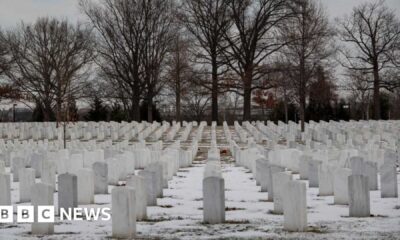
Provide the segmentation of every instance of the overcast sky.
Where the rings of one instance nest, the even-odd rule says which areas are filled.
[[[83,20],[84,18],[80,12],[78,6],[78,0],[0,0],[0,25],[2,28],[6,28],[14,26],[22,20],[26,22],[31,22],[40,16],[53,16],[67,18],[74,22],[77,20]],[[350,13],[353,7],[368,0],[320,0],[326,8],[331,19]],[[385,0],[390,9],[394,9],[400,13],[400,0]]]

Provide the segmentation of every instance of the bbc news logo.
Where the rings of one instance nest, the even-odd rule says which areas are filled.
[[[42,206],[37,206],[35,211],[35,206],[16,206],[16,219],[17,223],[31,223],[35,222],[44,223],[55,223],[55,206],[50,206],[44,205]],[[107,221],[111,219],[111,208],[59,208],[59,217],[60,221],[66,220],[71,221],[76,221],[91,220],[96,221],[100,220],[103,221]],[[14,206],[0,206],[0,223],[14,223]],[[34,219],[36,214],[36,220]]]

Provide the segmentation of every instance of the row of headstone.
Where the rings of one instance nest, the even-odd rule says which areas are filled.
[[[156,161],[146,166],[144,170],[139,171],[137,175],[130,176],[126,182],[126,186],[118,186],[113,188],[112,193],[112,236],[115,238],[125,238],[130,239],[135,237],[136,233],[136,220],[145,220],[147,217],[147,206],[153,206],[157,205],[157,198],[163,197],[163,188],[168,187],[168,180],[174,175],[175,175],[179,167],[179,162],[175,162],[175,167],[171,169],[169,163],[174,161]],[[169,157],[176,158],[181,150],[179,140],[164,150],[165,154],[162,156],[168,156],[164,159],[171,160]],[[186,151],[193,151],[190,153],[197,153],[197,141],[192,141],[192,147]],[[191,155],[190,163],[193,159],[193,155]]]
[[[179,121],[178,123],[174,123],[168,132],[166,136],[166,140],[169,141],[173,141],[175,137],[175,136],[181,127],[181,125]]]
[[[192,123],[188,123],[182,133],[180,137],[180,140],[183,141],[187,141],[192,129],[193,124]]]
[[[246,143],[247,141],[247,135],[248,135],[247,131],[244,130],[236,120],[234,123],[234,125],[235,131],[239,138],[239,141],[242,143]]]
[[[107,137],[116,140],[120,138],[125,139],[131,139],[146,127],[153,125],[145,122],[140,123],[134,122],[129,123],[125,122],[118,123],[116,122],[101,122],[97,123],[93,122],[76,122],[75,124],[66,124],[66,137],[71,140],[80,139],[88,140],[94,138],[99,140],[103,140]],[[24,123],[2,124],[0,126],[0,133],[3,138],[15,139],[17,138],[23,140],[29,139],[38,140],[42,139],[55,140],[63,140],[63,128],[57,128],[56,123],[45,123]],[[163,124],[167,124],[165,121]]]
[[[150,134],[152,134],[160,125],[160,123],[156,122],[154,122],[151,124],[146,128],[142,131],[138,133],[137,138],[138,141],[140,141],[144,140],[150,136]]]
[[[309,141],[306,138],[310,136],[324,144],[332,144],[332,141],[323,134],[318,135],[319,131],[309,131],[313,134],[304,134],[301,138],[307,140],[306,148],[296,143],[273,147],[272,151],[264,157],[260,154],[258,159],[251,154],[251,146],[241,150],[232,139],[230,143],[230,148],[238,166],[245,166],[254,174],[257,185],[261,185],[261,191],[268,192],[268,200],[274,201],[274,211],[278,214],[282,212],[284,204],[279,202],[281,191],[285,192],[282,186],[291,181],[291,175],[284,171],[285,167],[294,173],[298,172],[301,180],[308,180],[310,187],[318,187],[320,196],[334,196],[334,204],[349,204],[349,217],[363,217],[370,216],[369,191],[378,190],[378,173],[380,173],[381,197],[397,197],[397,179],[396,166],[397,156],[386,157],[380,161],[365,161],[359,157],[350,157],[358,154],[347,155],[348,162],[346,166],[346,155],[343,156],[341,161],[316,160],[321,156],[308,149],[318,146],[325,146],[314,142],[314,146],[308,144],[313,144],[313,140]],[[284,198],[288,203],[285,218],[284,228],[291,231],[304,231],[306,227],[306,204],[302,204],[303,208],[289,201],[299,196],[293,195],[289,198],[290,192],[297,192],[293,189],[285,193],[288,195]],[[255,123],[263,134],[275,137],[284,134],[284,138],[294,142],[299,135],[296,124],[292,123],[286,126],[282,123],[275,127],[268,128],[262,123]],[[257,131],[252,130],[254,126],[245,122],[246,128],[256,139]],[[299,182],[303,185],[302,196],[306,197],[306,186],[304,182]],[[346,142],[339,138],[335,143]],[[255,158],[256,171],[254,171],[253,162]],[[235,128],[240,130],[240,126]],[[298,213],[293,213],[295,209]]]
[[[232,135],[228,125],[226,121],[224,121],[223,124],[223,129],[226,140],[230,145],[230,143],[233,139],[232,140]]]
[[[152,133],[151,137],[150,137],[152,141],[159,141],[164,133],[170,128],[170,124],[166,122],[167,123],[163,123],[157,130]]]
[[[253,172],[256,180],[256,184],[261,187],[261,192],[268,192],[268,201],[272,201],[274,208],[273,210],[274,214],[284,214],[284,229],[290,231],[307,231],[307,202],[306,198],[307,194],[307,186],[305,182],[301,181],[293,181],[292,173],[285,171],[285,167],[280,166],[269,162],[266,158],[259,154],[259,158],[254,161],[256,166]],[[249,158],[253,157],[251,155],[247,154],[245,154]],[[246,167],[250,169],[248,165],[243,165]]]
[[[25,158],[13,157],[11,170],[14,180],[19,181],[20,189],[20,202],[30,202],[30,197],[29,190],[34,183],[37,176],[41,177],[41,182],[49,184],[56,190],[56,177],[57,169],[59,174],[66,173],[74,174],[78,176],[78,181],[85,183],[80,185],[79,195],[80,202],[91,203],[93,199],[94,192],[107,194],[107,183],[116,184],[115,182],[110,182],[114,176],[117,180],[122,180],[130,173],[134,173],[134,162],[131,155],[126,156],[122,155],[118,161],[113,161],[103,162],[102,158],[97,159],[100,161],[94,163],[90,166],[93,170],[86,168],[88,164],[86,164],[81,154],[74,154],[67,160],[62,155],[68,156],[68,150],[66,154],[63,149],[60,160],[56,163],[59,163],[58,168],[56,168],[54,160],[51,160],[41,155],[34,153],[32,159],[32,165],[36,168],[29,168]],[[194,155],[197,153],[197,142],[194,142],[190,149],[184,152],[190,153],[185,155],[185,165],[190,165]],[[5,165],[2,160],[0,166],[1,173],[5,173]],[[112,163],[119,163],[118,171]],[[130,171],[121,175],[121,169]],[[64,170],[59,170],[64,166],[68,165],[68,169]],[[167,166],[164,175],[168,175]],[[164,180],[163,186],[167,185]],[[164,160],[164,165],[168,162]],[[179,168],[178,163],[176,167]]]
[[[261,143],[265,138],[264,134],[257,128],[251,124],[247,121],[242,123],[244,124],[243,125],[252,136],[257,143]]]
[[[203,137],[203,135],[204,127],[207,126],[207,123],[203,121],[203,122],[200,123],[198,127],[198,129],[196,133],[196,136],[194,137],[196,141],[197,140],[199,142],[201,142]]]
[[[113,237],[129,237],[134,236],[135,232],[136,220],[143,220],[147,218],[146,207],[157,204],[157,198],[162,196],[162,189],[167,186],[168,176],[167,172],[165,168],[168,165],[158,161],[150,164],[136,176],[136,174],[127,179],[126,187],[114,187],[112,194],[112,205]],[[66,173],[58,175],[58,208],[72,208],[76,207],[80,204],[90,204],[94,203],[94,195],[98,193],[103,194],[108,194],[108,167],[107,163],[101,162],[95,162],[92,169],[82,168],[78,170],[77,175],[70,173]],[[54,187],[46,183],[35,183],[34,169],[30,168],[20,170],[22,189],[30,189],[28,196],[34,206],[43,205],[53,205],[53,197]],[[0,204],[8,205],[11,204],[10,192],[10,175],[6,174],[0,174],[0,189],[5,190],[0,199]],[[32,224],[32,234],[52,234],[54,231],[54,223],[39,223],[35,220]],[[197,149],[197,142],[193,142],[193,149]]]

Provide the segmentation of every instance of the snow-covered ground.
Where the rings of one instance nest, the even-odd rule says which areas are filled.
[[[200,149],[192,167],[180,169],[177,175],[169,183],[168,189],[164,189],[164,198],[159,198],[155,207],[148,207],[148,220],[144,222],[137,222],[137,237],[147,239],[235,239],[239,238],[256,239],[276,239],[280,238],[289,239],[400,239],[400,198],[380,198],[380,191],[371,191],[371,218],[348,218],[348,206],[333,205],[333,196],[319,197],[317,188],[309,188],[307,192],[308,220],[309,231],[302,233],[292,233],[283,230],[283,216],[271,213],[274,203],[266,201],[268,193],[261,193],[251,173],[243,167],[236,167],[230,154],[227,150],[222,131],[218,128],[218,143],[220,147],[222,160],[223,174],[225,181],[226,223],[222,224],[211,225],[202,223],[202,182],[205,160],[207,153],[209,127],[207,127],[208,132],[204,131],[204,141],[199,143]],[[102,222],[98,221],[57,221],[55,228],[55,234],[51,236],[36,236],[41,239],[103,239],[111,237],[111,221]],[[13,224],[0,224],[0,239],[29,239],[34,238],[30,233],[30,224],[15,223]],[[111,199],[110,195],[96,195],[95,201],[97,205],[79,206],[82,207],[111,207],[110,203]],[[13,203],[18,199],[18,183],[13,183],[12,198]],[[400,179],[398,174],[398,184],[400,189]],[[57,202],[57,193],[53,202]],[[294,175],[295,180],[299,176]]]

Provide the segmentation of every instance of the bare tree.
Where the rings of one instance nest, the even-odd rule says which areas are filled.
[[[12,83],[8,82],[9,81],[4,80],[6,73],[11,67],[13,61],[12,58],[7,41],[7,37],[5,33],[0,29],[0,101],[7,100],[5,99],[12,101],[17,100],[22,98],[22,96]]]
[[[184,116],[188,117],[190,119],[194,119],[199,122],[204,120],[204,116],[206,112],[209,107],[210,97],[206,88],[199,87],[196,85],[192,85],[189,90],[188,94],[184,95],[182,99],[183,101],[183,110]]]
[[[4,74],[7,69],[9,69],[11,61],[11,58],[9,53],[9,49],[7,45],[6,38],[6,37],[2,30],[0,28],[0,76]]]
[[[143,98],[147,103],[147,120],[152,122],[153,102],[154,97],[158,95],[165,82],[162,76],[164,69],[166,56],[173,38],[175,24],[173,12],[174,2],[170,0],[102,0],[99,4],[85,0],[80,1],[81,7],[98,33],[98,52],[99,58],[97,62],[101,69],[102,75],[110,85],[110,88],[115,90],[114,98],[120,100],[124,107],[129,109],[129,119],[139,121],[146,116],[140,116],[140,102]]]
[[[292,83],[292,77],[290,73],[289,75],[288,68],[289,67],[282,59],[278,58],[274,63],[272,68],[275,70],[271,77],[271,84],[274,88],[277,97],[282,99],[283,105],[284,106],[285,122],[287,123],[289,119],[289,104],[293,103],[296,96],[296,90]]]
[[[354,100],[353,104],[359,104],[360,109],[362,114],[362,119],[369,120],[370,114],[369,112],[372,92],[373,91],[373,87],[370,80],[374,78],[371,73],[365,72],[360,71],[348,70],[346,75],[350,78],[346,88],[348,90],[350,90],[351,96]]]
[[[302,131],[304,131],[306,100],[310,84],[313,78],[312,77],[316,70],[328,57],[332,55],[334,49],[329,47],[333,45],[332,39],[334,35],[333,31],[329,26],[328,19],[321,5],[312,0],[296,0],[291,2],[294,15],[280,26],[280,34],[282,38],[289,42],[281,51],[287,66],[287,73],[296,92],[297,99],[299,104],[299,109]]]
[[[96,61],[102,72],[102,76],[106,79],[109,84],[117,88],[118,92],[116,95],[123,98],[124,102],[127,102],[129,110],[129,117],[131,120],[140,121],[140,100],[144,96],[145,84],[143,80],[143,66],[141,62],[144,49],[145,33],[147,17],[146,1],[136,0],[102,0],[98,3],[91,2],[88,0],[81,0],[80,6],[89,19],[92,25],[97,31],[97,52],[99,57]]]
[[[292,102],[292,97],[296,95],[293,93],[293,89],[290,84],[291,81],[290,80],[287,76],[281,76],[281,78],[277,86],[277,92],[282,96],[284,108],[285,118],[285,123],[288,123],[289,119],[289,103],[290,105],[293,101]]]
[[[93,59],[93,44],[91,36],[91,29],[82,27],[80,24],[72,25],[65,20],[61,21],[49,18],[40,18],[33,24],[26,24],[22,23],[18,30],[10,33],[7,38],[7,42],[13,61],[13,65],[6,73],[15,86],[43,107],[44,120],[48,121],[55,118],[57,122],[61,121],[62,105],[72,97],[75,99],[82,94],[88,70],[88,66]]]
[[[147,121],[152,122],[153,120],[153,98],[158,95],[161,89],[166,83],[165,78],[160,77],[165,67],[165,62],[167,54],[171,47],[176,31],[176,27],[174,15],[172,11],[175,6],[172,1],[166,0],[150,0],[143,3],[145,11],[146,20],[145,22],[143,48],[141,59],[143,66],[144,80],[146,88],[147,116]]]
[[[183,38],[179,32],[175,37],[168,59],[167,70],[168,87],[175,99],[175,118],[178,122],[182,120],[181,115],[181,106],[182,98],[187,94],[190,83],[192,81],[194,74],[194,70],[191,64],[190,55],[190,39],[184,37]]]
[[[234,23],[234,27],[229,34],[225,34],[225,38],[229,44],[229,48],[224,51],[227,62],[229,66],[239,77],[239,81],[237,81],[230,87],[237,93],[243,95],[243,120],[250,120],[251,116],[251,95],[253,90],[260,88],[265,88],[264,75],[260,68],[265,60],[280,49],[285,45],[285,41],[280,41],[277,37],[278,25],[288,18],[292,14],[288,10],[288,1],[282,0],[253,0],[249,1],[235,0],[229,0],[229,8]]]
[[[231,26],[231,21],[229,15],[229,10],[227,4],[229,0],[186,0],[183,5],[183,13],[181,16],[181,20],[187,29],[196,39],[197,43],[201,50],[196,56],[200,58],[200,63],[205,63],[210,64],[211,70],[211,81],[201,82],[201,85],[211,91],[212,121],[218,121],[218,95],[220,91],[219,86],[219,77],[222,73],[220,67],[224,64],[221,60],[222,52],[225,49],[221,46],[224,40],[224,36]],[[203,77],[202,80],[206,80]]]
[[[334,83],[335,80],[329,70],[329,68],[325,68],[322,66],[318,66],[314,75],[314,79],[310,85],[308,100],[307,117],[309,120],[320,121],[322,120],[327,121],[334,118],[335,113],[333,107],[338,101],[338,98],[336,92],[336,86]]]
[[[395,56],[399,54],[400,48],[400,21],[396,16],[394,11],[385,6],[385,1],[380,0],[362,4],[354,8],[352,14],[341,19],[340,24],[340,36],[342,41],[346,44],[351,46],[351,48],[342,48],[341,52],[344,59],[342,65],[351,70],[367,72],[373,74],[373,99],[374,119],[381,119],[380,100],[380,92],[381,88],[388,87],[392,83],[382,80],[382,71],[388,68],[395,67]]]

